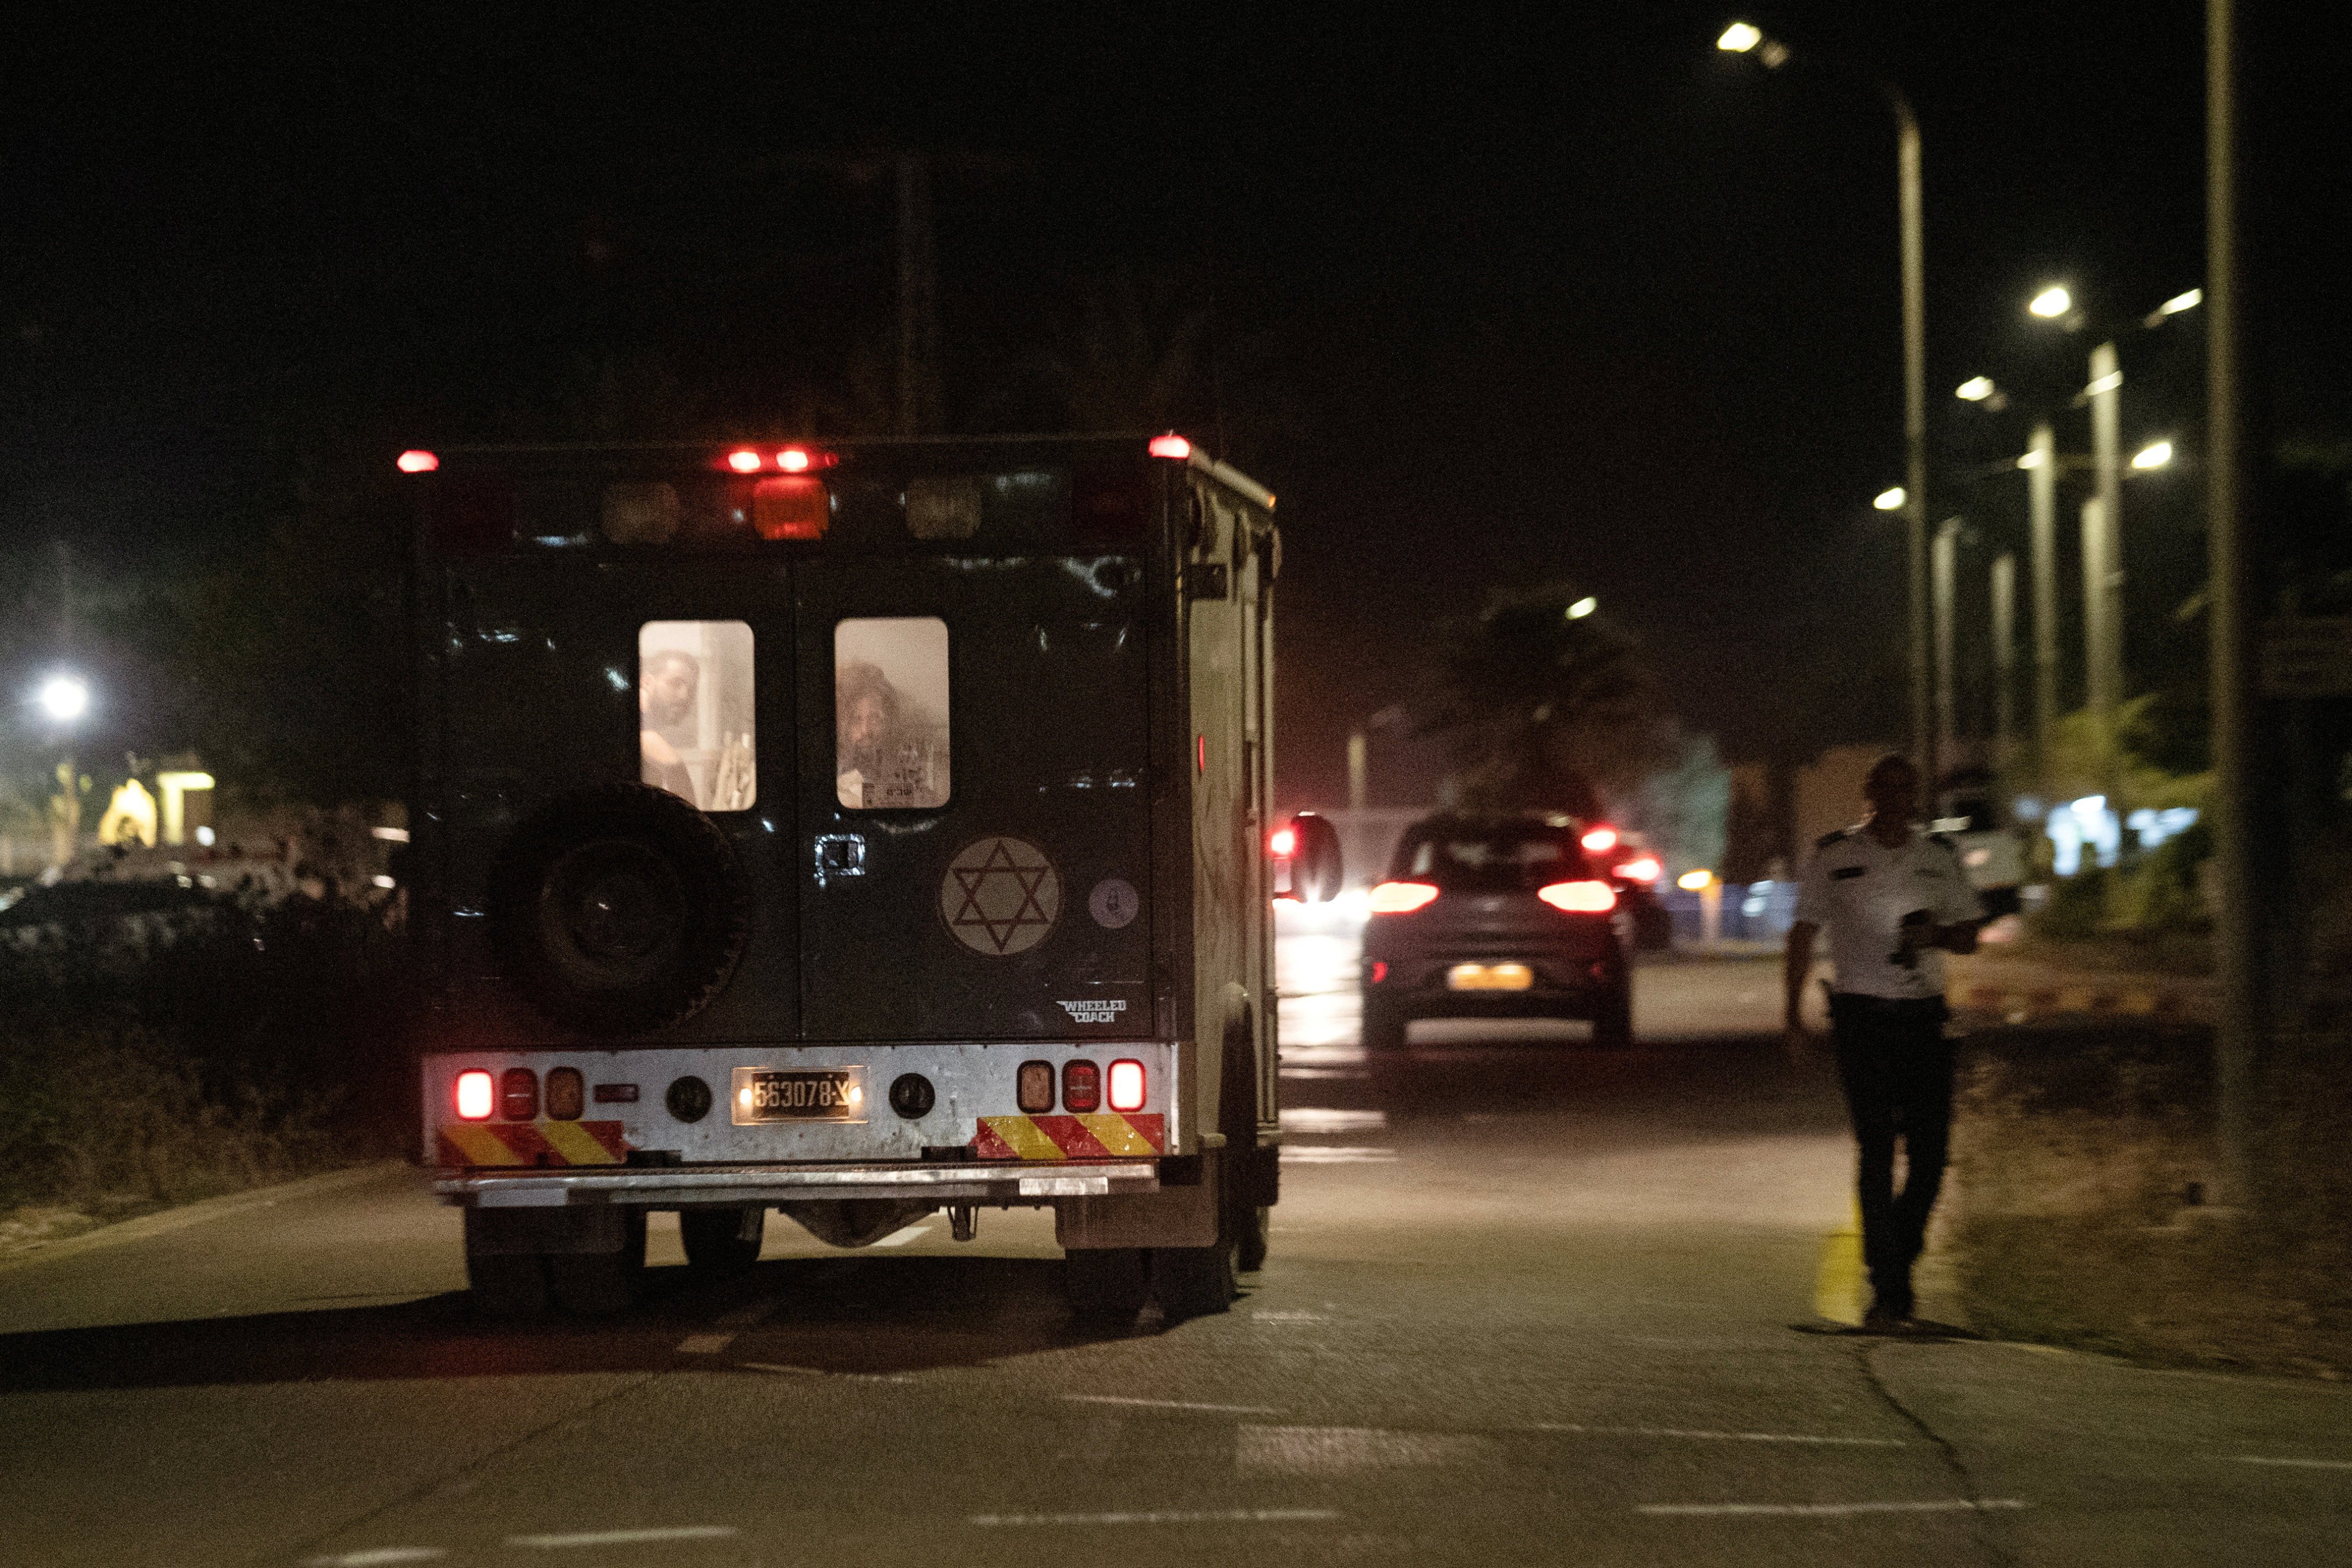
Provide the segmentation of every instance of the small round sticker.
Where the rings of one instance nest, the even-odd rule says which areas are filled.
[[[940,886],[940,912],[950,931],[968,947],[985,955],[1003,956],[1027,951],[1045,939],[1057,920],[1061,905],[1061,886],[1056,871],[1043,851],[1023,839],[999,836],[977,839],[956,854]]]
[[[1118,930],[1131,923],[1139,910],[1139,898],[1135,888],[1124,879],[1108,878],[1097,883],[1090,893],[1088,903],[1089,912],[1097,924],[1107,929]]]

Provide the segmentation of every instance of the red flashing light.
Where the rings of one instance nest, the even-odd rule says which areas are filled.
[[[1584,833],[1580,841],[1584,849],[1596,853],[1605,852],[1616,847],[1619,842],[1619,835],[1612,826],[1598,826]]]
[[[1297,835],[1294,829],[1287,826],[1276,830],[1269,838],[1269,853],[1276,858],[1287,858],[1294,855],[1297,849]]]
[[[1196,739],[1196,773],[1205,774],[1207,753],[1205,734],[1197,734]]]
[[[727,466],[738,473],[751,473],[759,471],[764,464],[760,453],[748,449],[739,449],[729,454],[726,459]]]
[[[1065,1063],[1062,1075],[1062,1103],[1064,1110],[1073,1113],[1087,1113],[1096,1111],[1100,1104],[1102,1083],[1101,1071],[1097,1064],[1090,1060],[1076,1059]]]
[[[811,466],[809,454],[803,450],[796,448],[788,448],[775,454],[775,465],[781,469],[789,473],[796,473],[803,471]]]
[[[1398,914],[1414,912],[1433,901],[1439,896],[1440,889],[1432,884],[1406,881],[1385,881],[1374,887],[1368,895],[1367,907],[1371,914]]]
[[[1376,984],[1384,982],[1387,977],[1390,966],[1387,961],[1376,960],[1370,963],[1370,981]]]
[[[493,1077],[488,1070],[470,1069],[458,1074],[453,1088],[453,1103],[456,1115],[465,1121],[484,1121],[488,1119],[495,1106],[496,1093]]]
[[[1596,880],[1580,880],[1551,884],[1538,889],[1538,896],[1546,904],[1568,913],[1607,913],[1614,908],[1617,897],[1606,882]]]
[[[1655,881],[1662,873],[1662,865],[1654,857],[1643,856],[1625,862],[1616,868],[1616,874],[1626,879],[1646,883]]]
[[[437,455],[430,450],[411,449],[401,453],[396,459],[396,466],[401,472],[413,474],[436,471],[440,464]]]
[[[1148,445],[1149,454],[1156,458],[1181,461],[1189,459],[1193,448],[1189,439],[1180,435],[1170,433],[1150,438]]]
[[[1120,1112],[1140,1111],[1147,1098],[1147,1079],[1144,1065],[1138,1060],[1123,1059],[1112,1063],[1108,1073],[1108,1095],[1110,1110]]]

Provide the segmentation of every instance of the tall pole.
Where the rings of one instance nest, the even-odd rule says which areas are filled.
[[[1939,752],[1948,758],[1957,753],[1955,595],[1957,582],[1957,552],[1962,523],[1958,518],[1951,518],[1939,526],[1932,545],[1933,627],[1936,661],[1935,695],[1937,721],[1936,735]]]
[[[1896,121],[1898,135],[1898,195],[1900,215],[1906,463],[1906,508],[1908,563],[1909,660],[1912,713],[1912,752],[1920,761],[1931,794],[1937,789],[1941,771],[1929,722],[1928,577],[1924,293],[1924,253],[1920,138],[1915,113],[1906,97],[1890,82],[1882,84]]]
[[[2236,195],[2235,38],[2232,0],[2208,0],[2208,258],[2205,286],[2209,374],[2207,466],[2210,594],[2210,673],[2214,781],[2214,846],[2220,898],[2213,953],[2221,1002],[2215,1033],[2218,1140],[2222,1202],[2242,1207],[2252,1201],[2254,1068],[2265,1025],[2263,1003],[2263,946],[2256,903],[2252,751],[2254,704],[2249,646],[2254,584],[2242,479],[2241,353]]]
[[[1369,788],[1368,758],[1368,738],[1363,729],[1351,730],[1347,742],[1347,767],[1349,803],[1351,809],[1360,811],[1367,806]]]
[[[2104,342],[2090,355],[2090,405],[2096,492],[2102,532],[2101,555],[2105,573],[2100,584],[2102,643],[2098,652],[2103,664],[2098,679],[2105,691],[2108,710],[2102,723],[2112,722],[2112,707],[2124,699],[2123,654],[2123,569],[2118,426],[2119,392],[2122,379],[2113,342]],[[2101,745],[2112,749],[2114,740],[2111,729],[2102,729]]]
[[[2057,712],[2058,641],[2055,492],[2056,458],[2053,428],[2045,422],[2033,428],[2029,479],[2032,563],[2033,577],[2034,739],[2037,766],[2047,766]]]
[[[2108,537],[2101,501],[2095,496],[2083,500],[2080,514],[2084,607],[2084,637],[2087,705],[2098,728],[2099,743],[2104,751],[2111,721],[2116,691],[2109,683],[2110,665],[2106,651],[2111,631],[2108,622],[2110,602],[2105,588],[2112,569],[2106,558]]]
[[[1994,684],[1994,730],[1993,762],[1996,766],[2006,766],[2011,757],[2014,730],[2014,620],[2016,563],[2014,554],[2004,551],[1992,563],[1990,575],[1990,605],[1993,647],[1991,658]]]

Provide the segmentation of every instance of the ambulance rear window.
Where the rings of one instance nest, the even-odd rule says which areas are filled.
[[[740,621],[657,621],[644,623],[639,633],[638,682],[642,783],[673,793],[706,812],[747,810],[757,801],[754,702],[754,637],[749,624]]]
[[[937,617],[869,617],[841,620],[835,626],[836,780],[838,802],[849,809],[932,809],[945,805],[950,795],[949,636],[944,621]]]

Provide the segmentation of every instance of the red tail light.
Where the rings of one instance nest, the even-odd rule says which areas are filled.
[[[411,474],[436,471],[439,465],[437,455],[430,450],[412,449],[402,452],[395,460],[400,472]]]
[[[1595,826],[1583,834],[1580,841],[1583,848],[1593,853],[1603,853],[1616,847],[1619,841],[1619,835],[1613,827],[1603,825]]]
[[[1375,960],[1370,965],[1370,979],[1372,984],[1380,984],[1385,981],[1390,966],[1386,961]]]
[[[1148,1099],[1145,1066],[1138,1060],[1123,1059],[1113,1062],[1108,1070],[1108,1103],[1113,1111],[1129,1112],[1140,1110]]]
[[[1102,1080],[1100,1068],[1091,1060],[1071,1060],[1064,1066],[1062,1079],[1062,1103],[1065,1110],[1075,1113],[1094,1112],[1101,1103]]]
[[[1050,1111],[1054,1108],[1055,1078],[1053,1064],[1045,1061],[1034,1060],[1022,1063],[1017,1073],[1016,1100],[1019,1110],[1027,1114],[1037,1114]]]
[[[1654,882],[1662,873],[1662,865],[1654,857],[1643,856],[1622,863],[1616,868],[1616,874],[1627,879],[1644,883]]]
[[[1149,454],[1153,457],[1181,461],[1189,458],[1192,450],[1192,443],[1183,436],[1169,433],[1150,438],[1148,444]]]
[[[493,1076],[487,1070],[470,1069],[459,1074],[454,1083],[453,1099],[455,1113],[460,1119],[469,1121],[486,1121],[493,1112],[496,1099]]]
[[[1612,910],[1616,901],[1615,894],[1606,882],[1596,880],[1579,880],[1551,884],[1538,889],[1538,897],[1552,907],[1570,913],[1606,913]]]
[[[540,1093],[537,1074],[528,1068],[511,1068],[502,1073],[500,1083],[500,1110],[504,1119],[510,1121],[528,1121],[537,1118],[540,1105]]]
[[[1295,854],[1297,847],[1297,834],[1292,828],[1286,827],[1276,830],[1271,836],[1268,842],[1269,853],[1276,858],[1287,858]]]
[[[1387,881],[1375,886],[1368,895],[1368,910],[1374,914],[1400,914],[1417,910],[1437,899],[1440,889],[1433,885],[1406,881]]]

